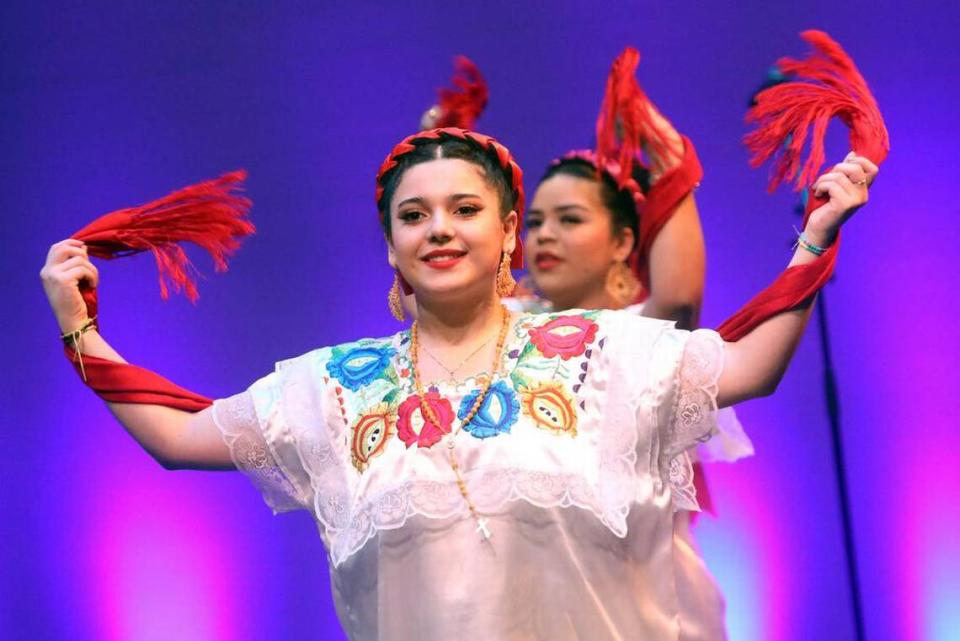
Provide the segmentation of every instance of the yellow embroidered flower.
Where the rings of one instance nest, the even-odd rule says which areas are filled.
[[[575,438],[578,417],[574,401],[563,384],[555,381],[547,381],[535,384],[522,390],[521,395],[521,402],[524,413],[532,419],[537,427],[549,430],[559,434],[568,434]]]
[[[351,450],[353,466],[359,471],[363,473],[372,458],[382,453],[390,437],[395,433],[396,423],[396,412],[386,403],[381,403],[359,417],[352,428],[352,437]]]

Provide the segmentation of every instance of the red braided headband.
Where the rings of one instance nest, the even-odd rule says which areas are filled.
[[[511,268],[518,269],[523,268],[522,231],[522,223],[525,199],[522,177],[522,171],[513,158],[509,150],[491,137],[478,133],[457,128],[439,128],[416,133],[409,136],[394,147],[388,155],[378,171],[376,181],[376,200],[378,207],[383,196],[385,179],[390,172],[398,166],[400,160],[404,155],[413,151],[421,144],[449,139],[461,140],[475,146],[485,152],[494,154],[508,179],[512,190],[514,211],[518,213],[518,223],[516,233],[516,246],[512,255]],[[383,218],[382,209],[379,215]]]
[[[599,160],[595,151],[588,149],[570,150],[562,156],[551,161],[551,167],[559,165],[571,160],[579,160],[608,175],[617,184],[619,189],[626,191],[631,195],[637,208],[638,217],[640,212],[639,206],[646,201],[646,196],[638,182],[629,174],[622,178],[621,166],[616,160],[612,159],[602,163]]]

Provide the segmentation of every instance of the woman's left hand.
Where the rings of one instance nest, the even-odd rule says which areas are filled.
[[[828,172],[820,176],[811,188],[812,194],[818,198],[826,198],[827,202],[812,212],[803,233],[809,243],[824,247],[832,244],[840,228],[855,212],[868,201],[868,189],[878,175],[878,167],[868,159],[851,152],[842,162],[836,165]]]
[[[647,157],[651,174],[651,183],[655,183],[660,177],[681,163],[685,153],[683,139],[670,121],[654,106],[652,102],[647,101],[648,116],[653,127],[643,124],[641,145]],[[662,149],[664,153],[657,153],[658,146]],[[658,141],[659,145],[650,144],[654,140]]]

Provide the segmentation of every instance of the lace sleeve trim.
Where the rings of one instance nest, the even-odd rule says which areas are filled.
[[[674,509],[699,511],[693,480],[693,472],[689,449],[710,439],[717,431],[717,404],[718,382],[724,363],[724,343],[718,334],[710,330],[696,330],[689,335],[685,343],[679,365],[676,369],[674,384],[675,393],[672,411],[663,434],[662,458],[666,466],[665,474],[671,487]]]
[[[261,492],[267,505],[276,513],[302,509],[309,501],[302,491],[291,481],[264,437],[260,421],[257,415],[252,396],[248,391],[229,398],[215,401],[213,408],[213,419],[230,450],[232,459],[237,468],[246,474]]]

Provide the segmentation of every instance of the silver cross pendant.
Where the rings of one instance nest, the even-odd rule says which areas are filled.
[[[485,540],[489,540],[492,536],[492,533],[488,527],[488,518],[482,518],[478,520],[477,532],[480,532],[482,536]]]

